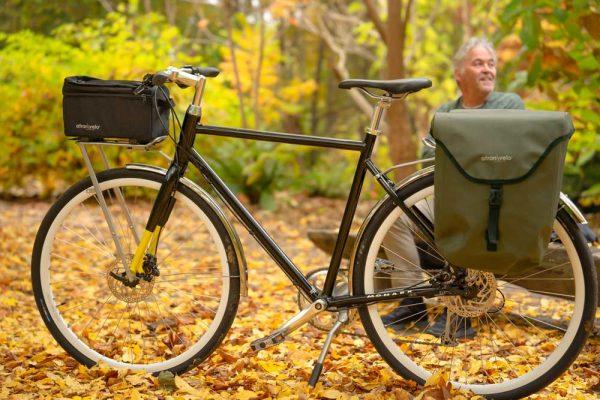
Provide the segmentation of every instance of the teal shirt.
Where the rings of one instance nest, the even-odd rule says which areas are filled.
[[[483,105],[476,109],[525,109],[524,104],[520,96],[514,93],[492,92]],[[455,109],[463,109],[462,100],[462,96],[455,100],[444,104],[437,109],[436,112],[449,112]],[[424,146],[422,150],[421,158],[427,158],[434,157],[434,149]],[[428,135],[431,136],[431,130]]]

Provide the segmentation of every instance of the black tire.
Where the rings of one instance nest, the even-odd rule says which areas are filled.
[[[577,290],[573,300],[573,314],[561,341],[552,350],[553,342],[546,344],[540,340],[534,348],[546,356],[536,356],[544,360],[527,372],[536,372],[523,382],[514,383],[511,374],[518,376],[514,369],[520,372],[523,362],[510,362],[506,365],[498,363],[499,368],[509,379],[501,382],[491,381],[485,367],[469,374],[464,381],[452,382],[458,386],[464,385],[479,394],[495,399],[515,399],[529,395],[547,386],[569,368],[583,347],[593,325],[597,292],[596,273],[588,246],[577,224],[563,208],[557,214],[557,221],[561,228],[554,228],[561,231],[561,239],[570,243],[564,249],[571,249],[569,253],[573,275],[573,287]],[[386,311],[384,303],[360,307],[359,313],[364,328],[378,352],[395,371],[407,379],[423,384],[429,372],[412,358],[416,358],[436,372],[435,367],[447,362],[449,350],[439,346],[410,343],[396,343],[399,337],[423,340],[428,337],[428,343],[440,342],[435,336],[428,334],[437,320],[442,319],[437,315],[447,315],[443,304],[433,307],[425,301],[419,310],[426,315],[424,323],[416,320],[417,310],[411,317],[413,322],[405,323],[393,322],[385,326],[380,314],[395,315]],[[554,339],[557,326],[553,326],[544,319],[529,317],[527,303],[519,303],[508,310],[510,298],[505,298],[505,302],[500,304],[506,309],[506,314],[502,309],[489,318],[486,310],[483,321],[478,317],[477,326],[472,317],[457,319],[464,322],[465,338],[458,341],[457,349],[463,348],[465,358],[476,357],[479,349],[482,364],[494,364],[500,360],[489,357],[484,351],[497,350],[497,354],[520,350],[526,346],[519,344],[524,340],[534,342],[543,334],[550,341]],[[382,276],[372,260],[381,255],[388,227],[391,231],[390,221],[394,220],[393,213],[402,213],[388,198],[375,212],[366,227],[358,245],[353,265],[352,284],[354,294],[361,295],[376,292],[376,279]],[[433,194],[433,172],[405,186],[397,192],[402,201],[411,198],[428,202]],[[517,284],[498,280],[498,288],[515,298],[525,292],[532,294],[524,299],[540,297],[540,302],[560,302],[561,306],[568,301],[554,296],[542,296],[524,289]],[[516,336],[508,335],[512,326],[519,329],[514,321],[519,322],[518,317],[527,322],[518,325],[525,325],[527,334],[522,337],[516,331]],[[453,349],[450,365],[457,363],[462,368],[469,365],[477,365],[477,361],[455,360]],[[505,336],[509,349],[494,345],[494,338],[501,334]],[[476,335],[472,338],[467,336],[467,323],[477,327]],[[474,389],[469,379],[487,380]],[[503,328],[486,332],[486,324]],[[555,353],[559,355],[558,359],[545,363]],[[434,308],[439,307],[438,312],[434,318],[430,317]],[[419,261],[423,265],[423,252],[419,249]],[[506,317],[506,323],[500,325],[502,316]],[[486,337],[491,337],[491,345],[485,341]],[[416,334],[409,331],[423,329]],[[431,254],[431,248],[424,252]],[[416,306],[402,306],[408,309]],[[576,316],[581,315],[578,324]],[[530,366],[529,359],[524,360]],[[402,329],[402,334],[395,336]],[[455,331],[460,332],[461,326]],[[416,350],[422,348],[431,350]]]
[[[146,370],[156,374],[164,370],[180,374],[201,362],[215,350],[225,337],[236,315],[240,293],[240,270],[234,246],[225,225],[207,201],[187,186],[181,184],[176,196],[177,200],[173,214],[182,221],[200,222],[191,227],[197,230],[189,234],[189,241],[184,241],[185,227],[176,226],[162,234],[157,256],[161,274],[149,283],[130,289],[117,285],[117,280],[112,281],[109,272],[116,271],[122,264],[108,261],[108,269],[102,269],[102,262],[114,254],[114,242],[98,238],[107,225],[101,212],[92,212],[97,205],[91,179],[87,178],[70,187],[52,206],[41,223],[34,245],[32,257],[32,281],[35,300],[44,322],[58,343],[79,362],[89,367],[101,360],[112,366]],[[130,250],[135,248],[133,229],[128,229],[123,208],[118,209],[116,186],[120,188],[136,225],[144,226],[153,200],[145,195],[157,189],[164,178],[162,174],[152,171],[128,169],[113,169],[99,173],[97,177],[105,198],[114,207],[123,237],[129,236],[127,244]],[[80,247],[87,249],[87,262],[79,264],[65,261],[73,252],[81,257]],[[97,308],[80,303],[79,307],[58,309],[71,300],[71,296],[86,299]],[[61,246],[70,235],[78,241],[64,251]],[[207,295],[199,290],[209,286],[214,292],[221,290],[220,297]],[[68,280],[60,280],[66,274],[84,285],[71,284],[61,285]],[[202,247],[202,252],[194,250],[193,246],[178,248],[189,243]],[[95,247],[101,248],[113,247],[110,256],[106,250],[95,252]],[[78,219],[81,226],[69,227],[72,219]],[[96,218],[90,223],[80,221],[92,215]],[[130,326],[124,328],[121,322],[125,317]],[[204,252],[211,258],[194,258]],[[119,350],[118,343],[125,344],[128,350]],[[199,237],[206,238],[200,243],[193,242]],[[206,332],[199,336],[195,333],[205,328]],[[142,217],[136,218],[135,213],[145,212]],[[84,325],[83,319],[91,315],[90,320]],[[73,310],[74,317],[70,318],[68,310]],[[110,321],[117,322],[114,331]],[[165,252],[174,249],[174,256]],[[97,274],[102,278],[88,279]],[[164,228],[170,228],[171,218]],[[104,304],[98,305],[108,294]],[[115,303],[108,303],[112,295]],[[86,298],[86,289],[91,293]],[[209,307],[218,301],[218,306]],[[53,250],[61,256],[51,254]],[[188,307],[186,301],[194,304]]]

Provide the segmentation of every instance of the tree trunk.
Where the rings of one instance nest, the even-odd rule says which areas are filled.
[[[463,0],[460,10],[463,30],[463,38],[462,43],[466,42],[472,35],[471,24],[471,18],[469,4],[469,0]]]
[[[248,126],[245,113],[244,96],[241,87],[241,83],[235,55],[235,45],[233,41],[231,22],[233,14],[232,6],[231,1],[224,1],[225,15],[225,22],[227,33],[228,45],[232,64],[234,73],[236,91],[238,96],[240,113],[243,128],[247,128]]]
[[[107,13],[108,12],[113,12],[114,10],[110,1],[106,0],[99,0],[100,3]]]
[[[265,32],[265,25],[263,15],[263,5],[261,0],[259,0],[258,11],[259,37],[259,44],[257,66],[255,72],[253,88],[253,102],[254,124],[255,129],[260,129],[260,108],[259,104],[260,88],[260,81],[262,70],[264,52]]]
[[[408,0],[403,8],[402,0],[388,0],[387,37],[387,79],[399,79],[405,77],[404,53],[406,36],[406,27],[410,14],[412,0]],[[396,164],[416,159],[416,146],[411,133],[409,119],[405,101],[395,101],[386,113],[387,133],[389,141],[391,161]],[[414,167],[406,167],[395,171],[395,179],[401,179],[414,171]]]
[[[177,7],[177,5],[174,0],[165,0],[164,7],[165,5],[165,12],[167,19],[167,20],[171,25],[175,25],[176,21]]]
[[[312,95],[311,104],[311,121],[310,134],[314,135],[317,134],[318,117],[317,113],[319,94],[318,88],[320,87],[321,83],[322,66],[324,58],[324,41],[319,37],[319,44],[317,58],[317,63],[314,75],[314,80],[316,84],[316,89]]]

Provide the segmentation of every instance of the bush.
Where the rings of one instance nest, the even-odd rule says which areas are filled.
[[[118,13],[111,13],[103,20],[90,20],[78,25],[64,25],[54,31],[53,37],[47,37],[28,31],[22,31],[9,35],[0,33],[0,90],[3,94],[0,106],[0,126],[5,128],[0,140],[0,145],[4,150],[0,155],[0,191],[5,195],[34,195],[45,197],[63,191],[66,185],[84,176],[85,172],[79,150],[63,135],[61,90],[64,77],[72,75],[90,75],[108,79],[139,79],[146,73],[161,68],[170,62],[177,63],[171,55],[173,50],[185,43],[177,29],[167,25],[159,15],[151,14],[130,18]],[[129,152],[113,148],[108,151],[110,158],[120,164],[133,160],[141,161],[147,159],[147,155]]]

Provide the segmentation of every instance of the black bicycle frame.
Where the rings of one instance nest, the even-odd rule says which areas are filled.
[[[230,210],[285,273],[295,286],[311,301],[324,297],[330,307],[349,307],[381,301],[389,301],[414,296],[432,297],[440,294],[440,288],[425,287],[408,290],[395,290],[360,296],[332,296],[341,262],[343,251],[347,241],[367,169],[371,172],[397,204],[406,214],[425,234],[427,241],[432,242],[431,229],[422,216],[416,215],[397,197],[393,183],[377,169],[370,159],[377,136],[367,133],[362,141],[243,129],[199,125],[200,115],[194,116],[188,112],[185,117],[177,146],[174,160],[169,168],[167,175],[155,202],[147,227],[152,232],[157,225],[163,226],[169,216],[173,203],[172,196],[177,187],[170,184],[182,177],[189,161],[195,166],[218,194]],[[329,266],[323,289],[320,291],[307,280],[305,276],[208,164],[193,147],[194,137],[199,134],[220,136],[347,150],[360,152],[359,158]]]
[[[245,129],[236,129],[208,126],[197,126],[196,133],[276,142],[359,151],[360,155],[357,167],[344,213],[323,289],[321,294],[327,297],[331,297],[342,258],[343,250],[346,243],[359,198],[366,171],[366,161],[370,156],[376,139],[376,135],[366,135],[364,141],[358,141],[292,134],[287,133],[263,132]],[[227,187],[197,152],[193,151],[190,161],[199,169],[206,179],[210,183],[236,216],[276,262],[295,285],[314,302],[319,296],[317,289],[308,282],[302,273]]]

